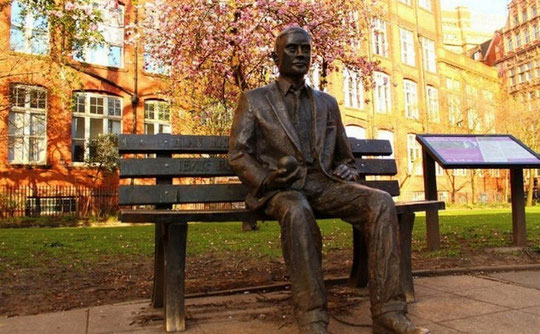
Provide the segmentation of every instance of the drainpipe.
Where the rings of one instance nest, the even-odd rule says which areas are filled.
[[[137,133],[138,118],[137,115],[137,108],[139,103],[138,84],[138,47],[139,49],[138,41],[136,41],[134,47],[134,74],[133,81],[134,79],[133,93],[131,97],[131,102],[134,122],[133,123],[132,133],[135,134]],[[138,27],[138,7],[134,5],[135,13],[134,11],[135,19],[135,26]]]

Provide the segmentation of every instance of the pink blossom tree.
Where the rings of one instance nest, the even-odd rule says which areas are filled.
[[[326,79],[331,72],[337,70],[340,63],[352,70],[361,72],[364,79],[369,81],[376,64],[367,60],[360,49],[372,20],[379,12],[376,1],[366,0],[288,0],[284,1],[266,0],[247,1],[238,0],[220,1],[192,0],[176,1],[157,0],[145,4],[145,16],[140,25],[132,30],[135,40],[143,41],[147,50],[155,61],[170,66],[170,83],[177,103],[184,109],[191,110],[196,119],[218,117],[222,122],[236,100],[240,91],[260,86],[272,80],[275,69],[270,56],[276,35],[287,26],[299,26],[309,31],[312,37],[312,67],[320,69],[321,87],[326,86]],[[227,121],[219,123],[220,132],[227,130]]]

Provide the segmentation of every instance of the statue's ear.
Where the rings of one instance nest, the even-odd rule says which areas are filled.
[[[279,58],[276,52],[274,51],[272,51],[270,55],[271,55],[271,57],[277,66],[279,59]]]

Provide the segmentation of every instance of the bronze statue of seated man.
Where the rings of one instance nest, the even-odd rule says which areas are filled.
[[[231,167],[250,190],[245,202],[250,209],[263,211],[280,222],[283,254],[292,286],[292,297],[298,324],[302,333],[326,333],[328,324],[327,298],[322,274],[322,240],[314,213],[323,213],[342,218],[346,222],[359,226],[364,233],[368,244],[369,260],[369,290],[374,333],[430,333],[427,329],[415,327],[406,316],[406,304],[400,281],[398,238],[398,223],[394,202],[388,193],[367,187],[354,182],[358,176],[336,99],[326,93],[312,89],[303,81],[311,62],[311,37],[304,29],[295,27],[284,30],[277,38],[272,56],[280,72],[278,79],[269,85],[242,93],[234,117],[231,133],[228,159]]]

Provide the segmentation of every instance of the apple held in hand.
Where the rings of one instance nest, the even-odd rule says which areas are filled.
[[[279,160],[277,164],[278,170],[284,170],[284,172],[280,173],[283,175],[290,174],[295,171],[298,166],[298,162],[295,157],[291,156],[284,156]]]

